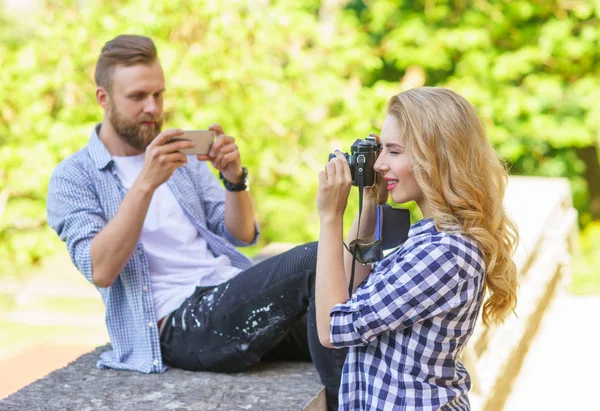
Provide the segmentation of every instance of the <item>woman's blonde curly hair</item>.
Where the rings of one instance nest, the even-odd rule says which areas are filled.
[[[512,259],[518,240],[518,233],[514,222],[508,217],[503,205],[503,200],[508,178],[506,169],[487,138],[481,120],[469,102],[458,94],[448,89],[433,87],[424,87],[406,91],[392,97],[388,105],[388,114],[396,118],[403,133],[403,141],[416,179],[428,203],[437,229],[444,232],[460,232],[475,241],[482,252],[486,266],[485,285],[488,295],[483,307],[483,324],[502,322],[515,308],[517,300],[517,276],[516,267]]]

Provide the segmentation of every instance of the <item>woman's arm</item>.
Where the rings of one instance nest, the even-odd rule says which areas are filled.
[[[348,283],[344,269],[342,237],[342,218],[326,220],[321,221],[320,235],[318,246],[315,293],[316,305],[316,316],[318,333],[321,344],[327,347],[331,347],[329,327],[330,325],[330,311],[337,304],[348,301]]]
[[[330,320],[330,311],[335,305],[347,301],[349,297],[347,289],[348,285],[344,268],[343,247],[342,241],[343,233],[343,215],[347,205],[348,196],[352,185],[351,174],[347,161],[340,152],[336,150],[336,157],[331,160],[319,174],[319,189],[317,201],[321,226],[320,231],[317,260],[315,294],[317,330],[321,344],[327,347],[331,347],[329,328]]]

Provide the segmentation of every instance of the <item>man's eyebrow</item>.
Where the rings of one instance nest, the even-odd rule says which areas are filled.
[[[133,90],[129,92],[128,91],[127,96],[140,95],[145,95],[150,93],[144,90]],[[162,93],[166,92],[165,91],[165,87],[161,89],[153,92],[151,94]]]

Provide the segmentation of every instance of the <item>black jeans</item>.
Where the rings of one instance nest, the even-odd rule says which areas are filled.
[[[336,409],[342,368],[348,349],[335,350],[323,347],[319,342],[316,326],[314,294],[316,267],[317,243],[309,243],[268,259],[240,273],[232,279],[215,287],[197,287],[194,293],[168,319],[161,337],[161,348],[164,361],[168,364],[182,369],[221,372],[238,372],[265,360],[312,360],[326,389],[328,409]]]

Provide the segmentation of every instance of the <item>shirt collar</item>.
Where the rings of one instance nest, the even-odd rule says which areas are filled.
[[[426,219],[422,219],[411,225],[408,236],[411,237],[425,233],[437,233],[437,231],[433,218]]]
[[[98,134],[102,123],[98,123],[94,128],[90,136],[90,139],[88,144],[90,155],[96,167],[100,170],[105,168],[113,162],[112,158],[109,152],[103,143],[100,139]]]

